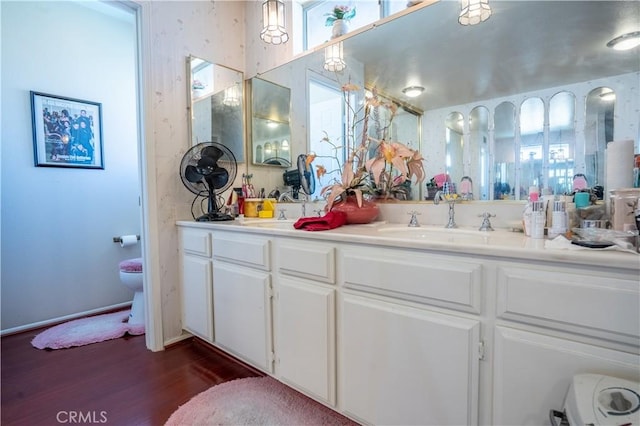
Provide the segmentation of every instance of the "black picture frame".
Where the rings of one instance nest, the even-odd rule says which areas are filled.
[[[32,91],[30,92],[35,166],[42,167],[64,167],[77,168],[104,169],[102,119],[102,103],[94,102]]]

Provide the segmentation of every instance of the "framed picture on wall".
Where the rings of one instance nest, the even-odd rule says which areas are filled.
[[[103,152],[102,119],[101,103],[100,103],[30,91],[35,165],[47,167],[68,167],[104,169]]]

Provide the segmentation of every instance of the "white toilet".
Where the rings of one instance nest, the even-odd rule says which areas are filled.
[[[565,419],[559,424],[566,425],[620,425],[625,424],[637,426],[640,422],[640,383],[610,376],[594,374],[581,374],[574,377],[566,397],[564,408]]]
[[[121,282],[127,287],[135,292],[131,308],[131,311],[128,322],[131,325],[144,325],[145,321],[143,289],[143,281],[142,258],[135,258],[126,260],[119,263],[119,270]]]

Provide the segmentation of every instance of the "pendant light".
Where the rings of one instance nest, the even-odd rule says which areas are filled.
[[[223,100],[223,104],[227,106],[238,106],[240,103],[240,95],[238,86],[239,85],[235,84],[229,87],[224,90]]]
[[[331,72],[340,72],[346,68],[346,64],[344,60],[343,48],[343,44],[341,41],[334,44],[325,47],[324,55],[325,53],[324,69]]]
[[[262,5],[263,13],[263,28],[260,34],[260,38],[267,43],[277,45],[285,43],[288,41],[289,37],[285,27],[285,3],[281,0],[264,0]]]
[[[462,25],[475,25],[485,21],[491,16],[492,12],[489,4],[489,0],[461,0],[461,11],[459,15],[458,22]]]

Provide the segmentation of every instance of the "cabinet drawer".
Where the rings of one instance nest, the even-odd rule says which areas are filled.
[[[640,292],[637,279],[612,273],[598,275],[581,273],[577,270],[555,268],[540,270],[524,267],[499,266],[497,272],[498,299],[497,304],[497,315],[502,318],[600,337],[637,345],[640,334],[640,322],[637,317],[640,310]]]
[[[283,274],[296,276],[332,284],[335,283],[335,250],[333,246],[318,244],[306,244],[293,241],[286,241],[277,243],[277,257],[278,271]]]
[[[482,264],[456,258],[387,249],[382,250],[359,248],[355,250],[345,250],[342,256],[342,263],[344,270],[343,280],[346,287],[413,301],[474,313],[480,313],[481,307],[482,275]]]
[[[194,229],[182,229],[182,245],[184,252],[207,257],[211,257],[211,235],[209,231],[198,230]]]
[[[213,256],[217,259],[267,271],[270,270],[269,240],[255,235],[224,232],[215,232],[213,242]]]

